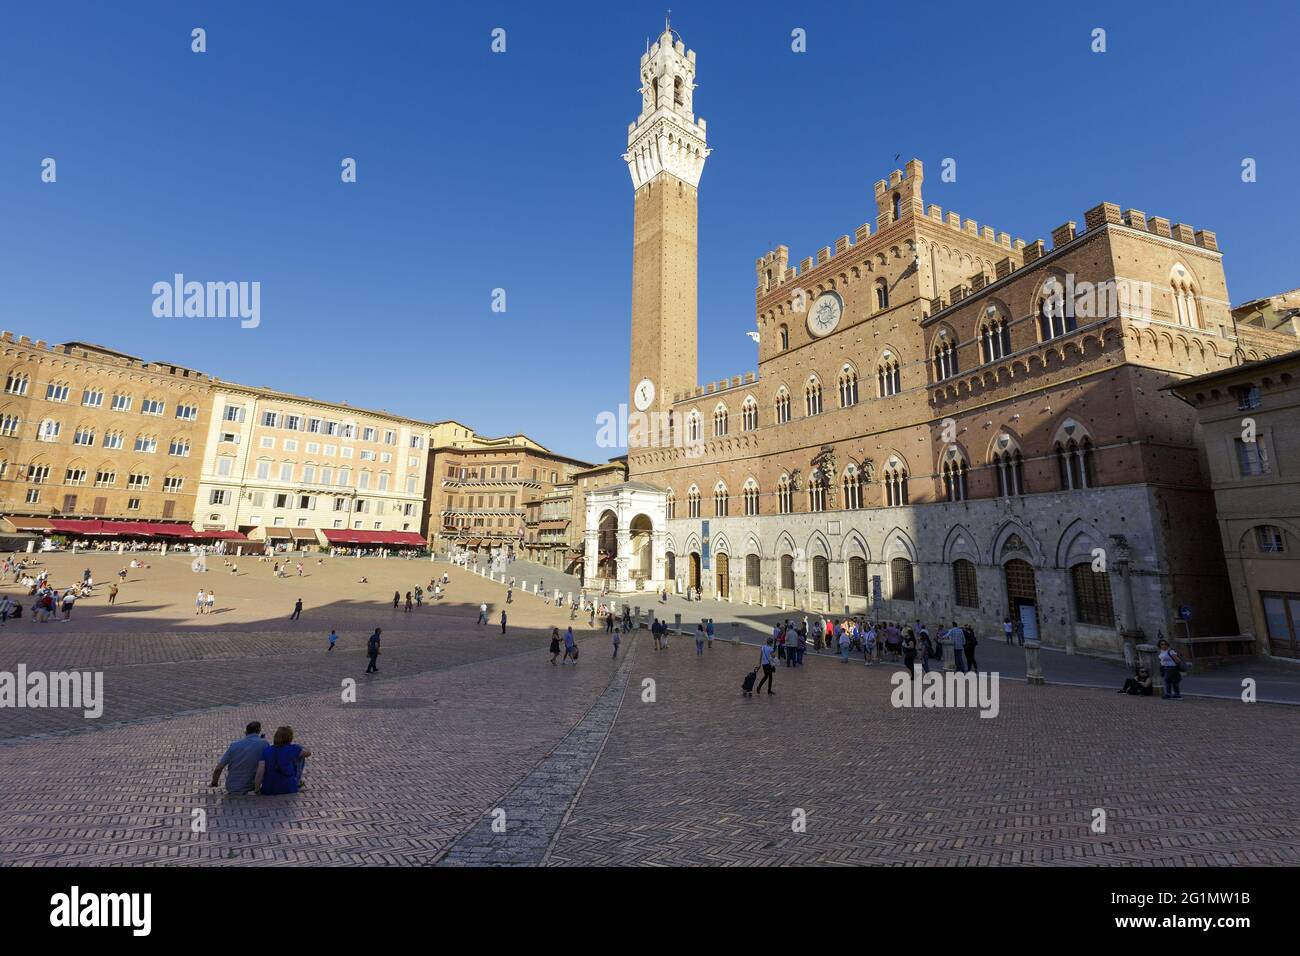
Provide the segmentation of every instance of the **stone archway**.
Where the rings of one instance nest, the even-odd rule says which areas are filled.
[[[1004,574],[1008,605],[1012,619],[1022,624],[1025,640],[1040,640],[1037,609],[1036,578],[1032,565],[1022,559],[1014,558],[1004,562]]]
[[[617,538],[618,522],[617,515],[610,509],[601,514],[598,525],[597,546],[598,550],[597,577],[612,580],[617,577],[617,559],[618,545]]]
[[[631,520],[629,528],[631,549],[628,566],[629,577],[642,582],[653,577],[653,527],[651,519],[646,514],[639,514]]]
[[[701,556],[699,552],[692,551],[689,556],[689,570],[688,587],[694,590],[701,589],[702,584],[701,575]]]

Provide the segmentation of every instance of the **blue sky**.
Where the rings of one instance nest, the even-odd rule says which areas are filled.
[[[661,30],[666,3],[521,4],[173,2],[6,4],[0,22],[0,327],[52,341],[84,339],[240,381],[432,419],[456,418],[489,435],[521,430],[559,451],[598,462],[614,452],[595,447],[596,414],[626,400],[632,196],[621,154],[639,106],[638,63],[647,38]],[[706,381],[753,369],[753,259],[785,242],[795,262],[873,218],[872,183],[915,154],[926,163],[925,199],[1030,241],[1105,199],[1218,232],[1234,303],[1300,286],[1300,134],[1293,43],[1300,30],[1296,5],[1277,3],[903,4],[674,2],[672,23],[698,55],[696,111],[708,120],[711,147],[700,194],[700,376]],[[236,321],[154,318],[150,287],[179,271],[191,279],[260,281],[262,325],[242,330]],[[358,160],[358,183],[340,183],[342,157]],[[190,52],[192,27],[207,29],[208,53]],[[58,183],[39,181],[44,157],[57,160]],[[1257,160],[1258,182],[1241,183],[1242,158]],[[938,180],[943,158],[957,159],[957,182]],[[492,54],[490,31],[505,28],[507,53]],[[1093,28],[1106,29],[1107,52],[1090,52]],[[791,52],[790,32],[805,29],[808,52]],[[492,289],[506,289],[507,312],[491,311]]]

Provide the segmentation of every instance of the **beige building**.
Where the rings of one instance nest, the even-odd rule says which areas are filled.
[[[588,497],[586,573],[607,578],[615,590],[691,587],[717,597],[813,610],[868,612],[893,620],[964,621],[995,635],[1007,616],[1047,644],[1118,656],[1125,642],[1176,634],[1178,608],[1194,604],[1199,634],[1236,633],[1223,554],[1202,544],[1214,535],[1213,492],[1192,434],[1196,415],[1161,387],[1185,378],[1295,349],[1293,336],[1232,319],[1221,251],[1214,232],[1104,201],[1052,231],[1051,242],[1029,241],[923,201],[924,166],[915,159],[874,184],[867,199],[870,220],[796,262],[781,245],[756,260],[757,369],[711,383],[695,383],[695,207],[704,157],[703,130],[683,92],[693,87],[696,57],[666,31],[641,60],[643,104],[626,154],[634,190],[631,398],[634,409],[663,415],[670,428],[629,439],[629,483]]]
[[[574,472],[571,481],[560,483],[540,497],[525,501],[525,553],[530,559],[559,569],[567,573],[583,574],[582,560],[586,528],[586,498],[589,493],[626,482],[626,457],[619,457],[607,463]]]
[[[1240,325],[1247,325],[1300,337],[1300,288],[1280,294],[1251,301],[1235,307],[1232,311],[1233,318]]]
[[[148,361],[93,344],[72,342],[52,346],[4,331],[0,336],[6,386],[0,397],[0,509],[12,531],[49,531],[52,518],[65,530],[67,521],[94,519],[134,522],[189,523],[194,511],[205,437],[210,423],[213,382],[207,375],[177,365]]]
[[[464,437],[430,449],[427,496],[431,512],[427,535],[432,549],[439,550],[463,548],[482,550],[501,547],[518,550],[524,547],[527,536],[526,502],[546,496],[556,485],[571,484],[575,472],[591,465],[553,452],[522,434],[498,438]]]
[[[1240,632],[1254,642],[1259,653],[1300,660],[1300,351],[1291,353],[1180,381],[1167,388],[1194,408],[1205,466],[1214,489],[1218,521]]]
[[[200,528],[241,531],[256,540],[295,545],[422,546],[429,436],[454,424],[434,425],[385,413],[315,400],[280,392],[222,382],[213,386],[213,413],[205,440],[197,518]]]

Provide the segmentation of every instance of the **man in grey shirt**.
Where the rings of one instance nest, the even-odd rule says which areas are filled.
[[[945,636],[952,643],[954,650],[954,659],[956,671],[967,673],[967,666],[964,658],[965,638],[964,633],[954,620],[952,627]]]
[[[227,780],[227,791],[231,794],[244,794],[253,791],[258,763],[267,744],[261,733],[261,722],[254,721],[247,725],[244,737],[231,743],[214,769],[211,786],[215,787],[219,786],[222,769],[228,767]]]

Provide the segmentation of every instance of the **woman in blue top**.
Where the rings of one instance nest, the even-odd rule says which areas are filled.
[[[264,749],[256,771],[255,790],[264,795],[272,795],[297,793],[300,789],[305,760],[311,755],[310,750],[293,743],[293,729],[283,725],[276,730],[272,744]]]

